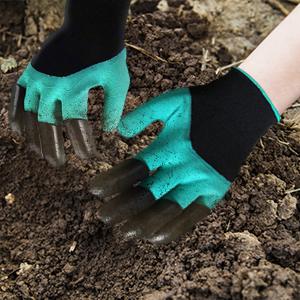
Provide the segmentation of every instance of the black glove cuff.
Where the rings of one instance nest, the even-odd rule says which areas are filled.
[[[125,32],[126,22],[129,10],[130,0],[68,0],[66,5],[65,14],[65,20],[62,28],[55,33],[46,41],[38,55],[35,56],[31,62],[34,68],[43,73],[54,76],[66,76],[72,74],[92,65],[105,61],[119,54],[124,49]]]
[[[238,174],[241,166],[260,137],[264,135],[271,125],[275,124],[277,120],[273,110],[270,104],[256,84],[238,69],[233,69],[232,71],[220,79],[213,82],[205,86],[191,88],[192,100],[192,117],[191,140],[195,151],[221,174],[228,180],[233,181]]]

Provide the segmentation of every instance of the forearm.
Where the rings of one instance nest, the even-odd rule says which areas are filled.
[[[38,55],[33,58],[32,63],[33,67],[40,72],[54,76],[66,76],[79,71],[90,66],[110,59],[118,55],[123,51],[125,44],[125,32],[130,0],[68,0],[66,4],[64,24],[60,30],[47,39]],[[55,63],[52,62],[55,57]]]
[[[300,5],[298,5],[292,13],[272,32],[244,62],[240,67],[243,70],[252,76],[262,87],[266,92],[276,108],[279,112],[281,114],[297,100],[300,96],[300,9]]]
[[[66,4],[65,13],[65,19],[64,26],[69,27],[71,26],[73,30],[83,31],[85,35],[92,35],[94,38],[96,32],[103,35],[114,34],[123,35],[125,31],[124,30],[129,10],[130,0],[91,0],[87,1],[83,0],[68,0]]]

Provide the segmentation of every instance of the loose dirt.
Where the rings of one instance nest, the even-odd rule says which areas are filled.
[[[38,44],[39,39],[25,35],[18,47],[15,38],[0,46],[3,55],[12,55],[20,63],[17,71],[1,75],[0,103],[0,299],[144,299],[148,300],[175,299],[300,299],[300,218],[299,205],[300,193],[296,191],[300,186],[300,144],[299,125],[294,121],[300,112],[293,108],[280,124],[271,129],[260,141],[243,167],[241,173],[223,202],[216,208],[211,216],[199,224],[192,233],[169,245],[158,247],[142,242],[126,242],[119,239],[112,229],[106,228],[99,221],[100,201],[88,193],[88,183],[95,174],[104,171],[143,148],[154,139],[159,127],[153,126],[137,138],[127,141],[116,135],[102,134],[100,123],[103,96],[101,90],[93,90],[90,95],[90,118],[96,136],[100,157],[93,161],[81,161],[76,158],[67,139],[65,144],[68,156],[67,167],[56,171],[27,151],[24,141],[8,129],[8,109],[11,87],[21,73]],[[206,83],[216,78],[215,71],[220,67],[244,58],[282,18],[281,14],[263,1],[189,1],[171,1],[160,3],[159,10],[149,1],[135,1],[129,22],[127,40],[129,44],[142,48],[153,57],[129,47],[129,64],[132,80],[126,111],[131,110],[153,96],[172,88]],[[10,31],[14,32],[14,24],[10,24]],[[21,32],[26,32],[26,25]]]

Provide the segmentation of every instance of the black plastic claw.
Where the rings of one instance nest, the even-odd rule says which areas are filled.
[[[82,120],[76,119],[78,120],[66,120],[64,123],[67,129],[68,134],[72,143],[75,153],[82,159],[88,159],[97,156],[97,152],[93,135],[92,136],[92,131],[89,125],[87,120]]]
[[[28,144],[29,149],[37,154],[39,158],[44,158],[43,154],[40,136],[38,119],[36,114],[29,112],[25,112],[23,117],[24,123],[24,135]]]
[[[37,154],[40,158],[44,158],[54,167],[59,167],[65,164],[66,159],[65,156],[63,135],[61,126],[56,126],[45,123],[39,123],[37,115],[31,112],[25,112],[24,107],[24,102],[26,91],[26,89],[17,84],[13,87],[9,113],[9,121],[11,129],[21,135],[24,135],[28,143],[30,149]],[[73,147],[76,153],[80,158],[85,159],[96,156],[97,153],[93,136],[87,120],[69,120],[65,122]]]
[[[103,199],[103,198],[127,191],[128,190],[135,185],[149,176],[149,170],[147,166],[142,162],[138,160],[134,159],[130,159],[125,161],[106,172],[97,176],[91,183],[90,192],[95,195]]]
[[[9,122],[11,129],[21,135],[23,135],[24,131],[24,102],[26,91],[26,89],[16,84],[13,88],[12,91],[12,96],[9,111]]]
[[[121,229],[121,231],[126,238],[138,238],[147,239],[151,237],[155,233],[160,230],[163,226],[180,215],[183,211],[181,207],[176,203],[165,199],[161,199],[163,200],[158,201],[148,209],[142,212],[136,216],[128,220],[128,221]]]
[[[149,207],[154,204],[155,200],[151,192],[145,189],[140,187],[136,187],[117,197],[104,204],[100,212],[100,219],[106,224],[110,225],[114,225],[126,220],[131,217],[140,213]]]
[[[178,239],[183,235],[191,231],[197,223],[207,217],[211,213],[210,209],[195,202],[186,209],[179,216],[168,223],[160,230],[151,237],[147,239],[149,241],[154,244],[165,244],[169,243]]]
[[[39,123],[38,125],[39,129],[42,148],[42,150],[44,157],[48,162],[52,166],[56,168],[63,166],[65,164],[66,160],[64,148],[64,141],[62,127],[60,126],[53,125],[46,123]]]

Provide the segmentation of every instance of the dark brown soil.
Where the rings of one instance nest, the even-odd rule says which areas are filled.
[[[99,221],[97,212],[101,209],[101,202],[88,193],[88,183],[93,176],[135,153],[153,139],[157,130],[154,126],[137,139],[126,141],[115,135],[102,134],[99,123],[102,94],[98,89],[90,93],[90,118],[94,128],[101,157],[91,162],[77,159],[71,149],[70,143],[67,139],[68,163],[63,170],[54,170],[26,150],[24,141],[9,131],[7,112],[10,99],[10,88],[30,58],[32,49],[37,45],[31,40],[25,40],[18,50],[11,53],[21,65],[18,71],[0,75],[1,84],[0,95],[0,299],[144,299],[148,300],[175,299],[300,299],[300,231],[299,192],[286,192],[300,187],[300,140],[293,126],[287,126],[285,122],[271,129],[254,150],[226,198],[208,219],[198,225],[194,231],[179,241],[166,246],[157,247],[141,242],[126,242],[119,239],[110,228],[105,228]],[[145,6],[137,4],[130,20],[127,39],[129,43],[141,47],[150,53],[168,61],[163,63],[129,47],[129,66],[131,71],[132,85],[128,98],[127,110],[132,109],[147,99],[168,89],[187,85],[204,84],[215,78],[215,71],[219,66],[232,62],[233,55],[218,39],[212,44],[212,39],[215,34],[210,19],[196,14],[186,2],[169,1],[170,9],[166,12],[158,11],[145,2]],[[279,14],[268,7],[268,13],[273,17]],[[204,49],[209,50],[208,59],[203,58]],[[16,198],[9,204],[9,192]]]

